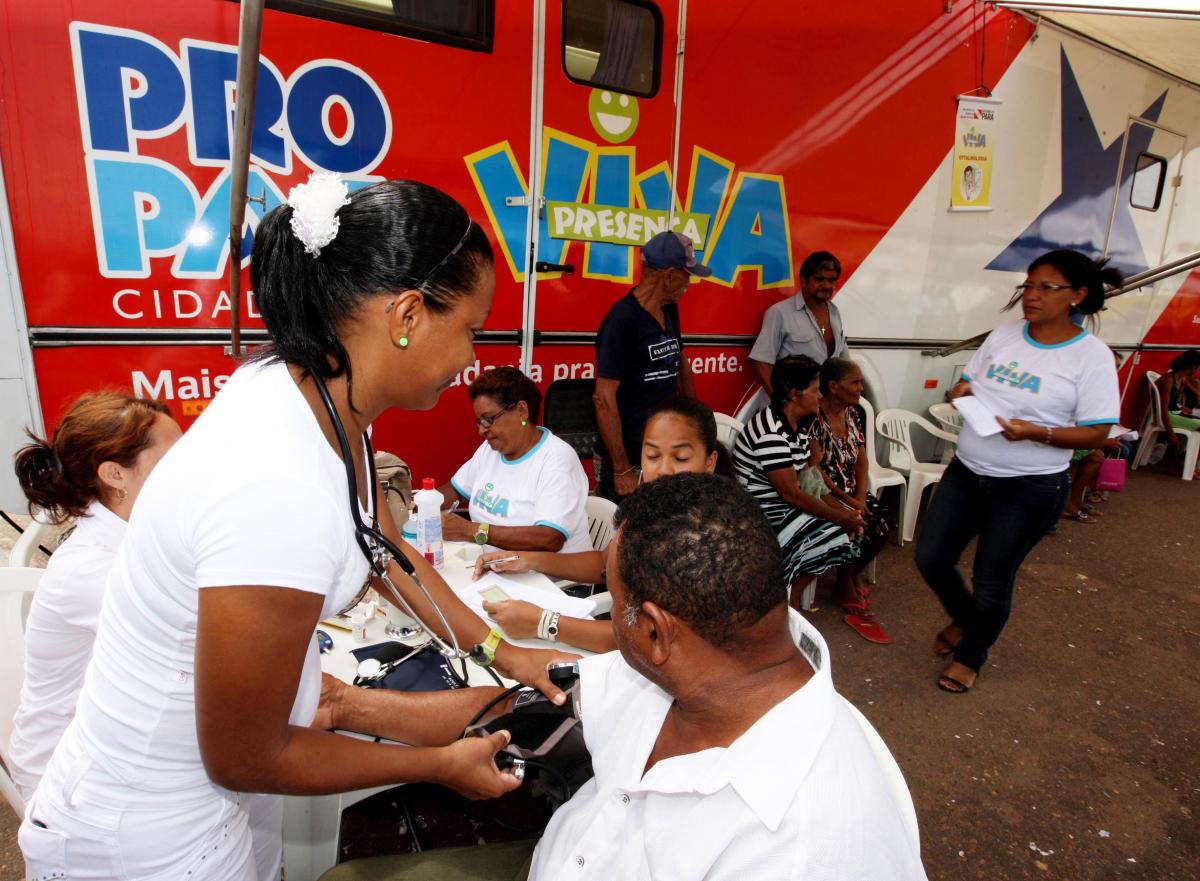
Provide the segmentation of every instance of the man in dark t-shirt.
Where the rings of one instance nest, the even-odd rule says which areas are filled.
[[[596,344],[596,390],[594,398],[600,437],[594,452],[598,494],[617,502],[637,486],[642,434],[650,410],[658,401],[675,394],[693,395],[691,376],[683,352],[677,302],[687,289],[693,276],[708,277],[712,270],[696,262],[691,240],[680,233],[664,232],[653,237],[642,249],[642,273],[640,282],[612,306],[599,327]]]

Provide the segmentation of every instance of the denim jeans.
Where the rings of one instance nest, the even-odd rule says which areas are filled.
[[[956,458],[949,465],[932,498],[916,549],[916,565],[956,625],[963,628],[963,637],[954,652],[954,660],[976,671],[980,670],[1010,615],[1016,574],[1026,556],[1059,519],[1070,495],[1067,470],[1056,474],[1000,478],[977,475]],[[974,591],[969,591],[957,564],[962,553],[973,537],[979,536],[972,576]]]

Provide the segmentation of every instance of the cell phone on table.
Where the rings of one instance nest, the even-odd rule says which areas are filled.
[[[502,602],[507,601],[511,598],[498,586],[491,586],[480,592],[483,599],[490,602]]]

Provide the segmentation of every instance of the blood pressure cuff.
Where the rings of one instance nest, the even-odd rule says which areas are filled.
[[[468,727],[464,734],[486,735],[501,730],[508,730],[511,740],[498,757],[498,764],[506,768],[512,762],[499,762],[503,755],[526,762],[535,773],[538,785],[556,808],[567,800],[593,775],[590,756],[583,735],[583,730],[578,711],[579,687],[577,678],[571,685],[556,681],[566,692],[568,699],[562,707],[552,703],[536,690],[524,689],[518,693],[507,714]]]
[[[386,642],[353,650],[352,654],[358,662],[373,658],[384,664],[399,660],[398,665],[379,680],[364,684],[363,687],[380,688],[413,692],[422,692],[454,689],[461,687],[449,668],[449,663],[441,654],[431,647],[417,649],[396,641]]]

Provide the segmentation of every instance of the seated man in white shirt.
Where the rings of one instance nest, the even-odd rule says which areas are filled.
[[[621,505],[614,546],[617,564],[608,574],[618,651],[580,661],[582,722],[595,774],[552,818],[532,857],[531,881],[565,878],[610,879],[773,879],[904,881],[925,879],[914,828],[906,823],[907,795],[894,792],[859,720],[832,686],[827,648],[821,635],[788,606],[782,559],[775,536],[755,502],[727,478],[683,473],[646,484]],[[523,849],[519,843],[344,864],[323,877],[327,880],[524,879],[532,841]]]

